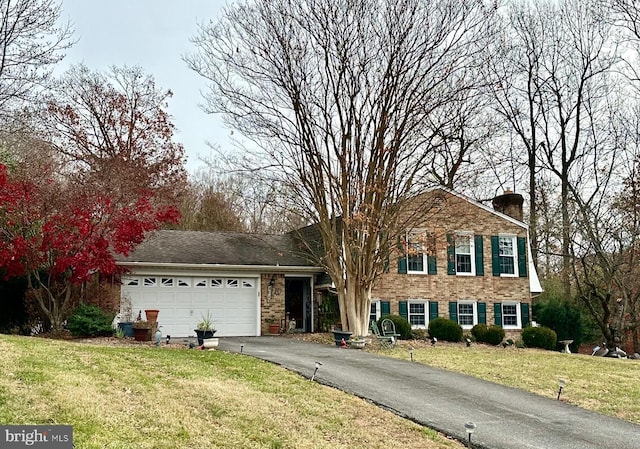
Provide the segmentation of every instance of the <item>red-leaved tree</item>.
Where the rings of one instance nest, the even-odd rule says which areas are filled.
[[[126,255],[142,242],[146,233],[154,230],[164,223],[176,222],[180,215],[174,207],[157,207],[153,205],[150,194],[142,193],[129,203],[116,202],[107,196],[56,180],[52,177],[35,182],[11,176],[5,165],[0,164],[0,270],[5,278],[26,275],[29,288],[53,330],[61,330],[72,298],[73,286],[88,280],[93,275],[109,275],[118,272],[114,257],[118,254]]]

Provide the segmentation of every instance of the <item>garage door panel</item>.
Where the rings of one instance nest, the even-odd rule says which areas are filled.
[[[128,295],[131,299],[134,319],[140,309],[160,309],[158,319],[163,334],[178,337],[193,336],[196,325],[207,315],[211,316],[217,331],[216,336],[254,336],[259,334],[258,325],[258,306],[257,279],[255,278],[191,277],[172,278],[166,275],[138,277],[137,285],[125,284],[122,289],[122,295]]]

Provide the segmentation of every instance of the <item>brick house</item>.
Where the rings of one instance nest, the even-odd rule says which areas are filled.
[[[399,256],[376,284],[372,292],[371,318],[376,319],[385,313],[399,314],[411,322],[414,328],[426,328],[430,319],[444,317],[457,321],[465,330],[479,323],[501,325],[508,334],[515,334],[531,322],[531,297],[541,292],[540,284],[528,250],[528,228],[522,221],[522,196],[508,192],[494,199],[492,209],[445,188],[429,192],[430,212],[415,222],[399,240]]]
[[[134,316],[146,309],[160,309],[158,320],[165,335],[190,336],[201,316],[212,315],[219,336],[248,336],[265,334],[273,322],[303,333],[319,330],[319,308],[332,286],[328,276],[304,252],[300,238],[310,238],[306,232],[293,232],[281,235],[255,235],[221,232],[174,231],[163,230],[152,234],[129,256],[117,262],[129,271],[122,278],[120,292],[121,304],[132,310]],[[389,262],[389,270],[380,277],[372,292],[372,319],[386,313],[401,314],[417,328],[427,326],[430,319],[438,316],[453,318],[466,329],[477,323],[500,323],[507,332],[519,332],[530,320],[531,296],[541,291],[536,273],[529,261],[526,225],[522,221],[522,196],[510,193],[494,199],[494,210],[447,189],[438,188],[425,194],[432,202],[428,213],[414,223],[398,240],[398,258]]]

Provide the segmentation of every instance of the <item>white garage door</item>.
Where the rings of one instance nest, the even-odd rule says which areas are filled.
[[[198,322],[208,315],[212,318],[216,330],[216,336],[259,336],[258,293],[258,278],[224,277],[175,277],[163,275],[153,276],[128,276],[122,280],[122,301],[131,300],[133,320],[141,309],[143,319],[145,309],[159,309],[158,322],[162,327],[162,334],[178,337],[192,336]]]

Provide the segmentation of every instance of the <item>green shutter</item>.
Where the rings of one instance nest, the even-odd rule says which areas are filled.
[[[407,320],[408,320],[408,308],[407,301],[400,301],[399,304],[399,315]]]
[[[437,274],[437,267],[436,256],[434,255],[429,255],[431,256],[427,256],[428,274],[433,275]]]
[[[388,254],[385,258],[383,267],[383,271],[384,273],[388,273],[389,272],[390,262]]]
[[[475,262],[476,276],[484,276],[484,269],[483,246],[483,235],[477,235],[474,237],[475,251]]]
[[[430,301],[429,304],[429,320],[432,320],[438,318],[438,302],[436,301]]]
[[[526,239],[523,237],[517,237],[518,265],[519,277],[527,277],[527,271],[526,248]]]
[[[457,309],[457,302],[449,302],[449,319],[457,323],[458,322]]]
[[[447,250],[447,275],[456,275],[455,264],[455,240],[453,234],[447,234],[446,236],[448,245]]]
[[[502,326],[502,318],[501,307],[501,303],[495,303],[494,306],[494,323],[497,325]]]
[[[390,315],[390,302],[388,301],[382,301],[380,302],[381,312],[381,316]]]
[[[482,302],[477,303],[478,313],[478,323],[481,324],[486,324],[486,303]]]
[[[407,274],[407,261],[406,257],[400,257],[398,260],[398,273],[401,274]]]
[[[521,314],[522,328],[524,328],[528,326],[530,322],[529,304],[525,303],[520,303],[521,309]]]
[[[492,264],[492,270],[493,276],[500,276],[501,272],[500,271],[499,246],[499,236],[491,236],[491,242]]]

